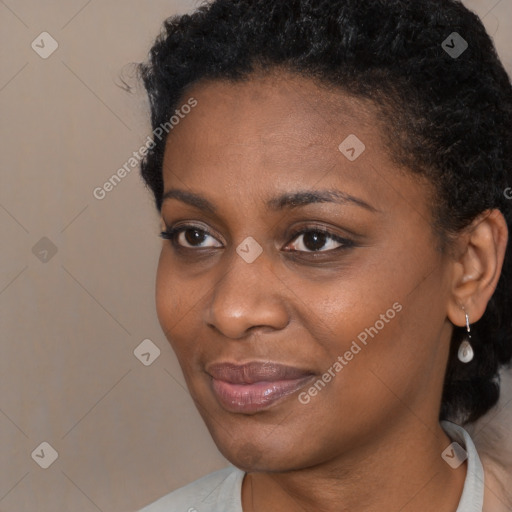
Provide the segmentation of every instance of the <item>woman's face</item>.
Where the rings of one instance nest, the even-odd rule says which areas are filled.
[[[453,263],[437,249],[437,240],[431,228],[428,185],[409,173],[401,172],[391,161],[382,125],[370,105],[344,94],[320,88],[306,79],[277,73],[273,76],[255,77],[245,83],[211,82],[197,85],[184,100],[194,96],[198,105],[172,129],[166,148],[163,173],[165,197],[162,208],[164,228],[175,230],[174,241],[164,240],[157,275],[157,307],[160,323],[178,358],[192,396],[219,449],[234,464],[246,470],[284,471],[306,467],[373,449],[391,432],[432,430],[437,423],[451,328],[446,312]]]

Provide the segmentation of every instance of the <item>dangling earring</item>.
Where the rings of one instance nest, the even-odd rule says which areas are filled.
[[[465,338],[462,342],[459,348],[458,353],[458,359],[463,363],[468,363],[472,360],[474,356],[474,352],[470,342],[471,338],[471,335],[469,321],[469,315],[465,312],[467,334]]]

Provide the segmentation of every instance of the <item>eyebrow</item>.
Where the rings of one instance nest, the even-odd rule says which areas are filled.
[[[286,208],[291,209],[317,203],[353,204],[373,212],[378,212],[378,210],[366,202],[361,199],[337,190],[321,190],[319,191],[301,191],[283,194],[267,201],[267,208],[274,210],[282,210]],[[209,200],[197,194],[179,189],[171,189],[164,193],[162,199],[162,203],[169,199],[176,199],[199,209],[213,214],[218,210]]]

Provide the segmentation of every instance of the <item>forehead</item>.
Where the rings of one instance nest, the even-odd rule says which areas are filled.
[[[377,208],[391,196],[396,196],[396,189],[404,184],[388,185],[401,177],[389,156],[384,137],[386,129],[375,107],[369,101],[354,97],[339,90],[316,84],[311,80],[290,74],[277,73],[257,75],[243,82],[213,81],[199,83],[187,91],[182,100],[183,105],[193,96],[198,105],[176,125],[168,137],[164,159],[164,189],[184,186],[205,193],[215,200],[221,200],[226,191],[236,189],[238,195],[257,196],[264,198],[300,185],[314,188],[337,187],[355,195],[366,196],[374,194]],[[347,158],[346,150],[354,148],[356,156],[354,160]]]
[[[328,146],[341,140],[344,134],[356,131],[370,143],[377,144],[381,132],[376,126],[377,118],[375,109],[369,101],[357,98],[339,90],[316,84],[312,80],[289,73],[275,71],[264,74],[257,74],[244,81],[235,82],[223,80],[202,82],[189,89],[182,102],[193,96],[199,104],[178,129],[174,130],[168,140],[171,152],[174,139],[179,138],[181,143],[190,134],[188,129],[196,130],[198,124],[204,129],[200,132],[195,131],[194,136],[202,142],[204,149],[214,146],[218,149],[224,141],[232,144],[253,142],[260,145],[297,145],[306,149],[310,146]]]

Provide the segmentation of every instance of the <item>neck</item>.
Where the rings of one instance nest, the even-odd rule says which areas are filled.
[[[291,512],[309,510],[320,512],[369,512],[387,510],[399,510],[403,512],[455,512],[461,496],[465,478],[467,462],[453,470],[441,457],[441,452],[452,442],[437,422],[429,429],[416,417],[409,415],[412,419],[402,427],[379,432],[379,437],[359,448],[350,451],[327,462],[304,469],[280,473],[248,473],[244,479],[242,489],[243,512],[274,512],[285,510]]]

